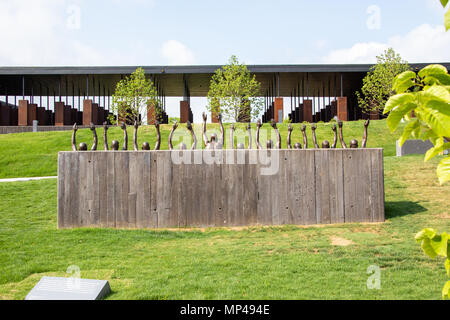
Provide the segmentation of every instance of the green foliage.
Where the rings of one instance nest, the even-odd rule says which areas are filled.
[[[172,123],[178,122],[178,123],[180,122],[180,118],[178,117],[169,117],[169,121],[167,122],[174,124]]]
[[[403,118],[407,123],[404,129],[400,141],[401,146],[411,135],[418,139],[429,140],[433,143],[434,147],[428,151],[425,157],[426,162],[450,147],[450,76],[444,66],[440,65],[430,65],[417,72],[407,71],[397,76],[393,83],[393,88],[398,94],[393,96],[387,101],[384,111],[385,114],[389,113],[387,120],[387,124],[391,131],[395,131]],[[450,157],[443,158],[438,166],[437,173],[441,184],[450,181]],[[414,112],[415,118],[410,115]]]
[[[444,17],[444,24],[447,31],[450,29],[450,8],[449,8],[446,13]],[[443,7],[445,8],[448,3],[448,0],[440,0]]]
[[[431,228],[427,228],[419,232],[415,237],[416,241],[421,243],[421,246],[423,250],[430,258],[435,259],[438,255],[446,258],[445,262],[445,266],[447,274],[450,278],[450,243],[450,237],[447,233],[443,233],[439,235],[436,230]],[[447,281],[442,291],[442,299],[450,299],[450,281]]]
[[[401,58],[391,47],[380,56],[377,56],[377,64],[373,66],[363,80],[363,86],[360,92],[355,92],[358,100],[359,107],[368,113],[371,112],[382,112],[384,106],[389,97],[394,94],[392,87],[395,77],[399,74],[409,69],[408,63]]]
[[[146,112],[148,104],[154,104],[158,113],[157,90],[153,82],[145,77],[145,73],[143,68],[139,68],[129,76],[117,83],[115,92],[112,98],[112,108],[113,112],[119,115],[118,119],[124,119],[129,118],[132,122],[139,121],[139,116]],[[111,118],[110,121],[115,124],[118,120]]]
[[[235,122],[243,121],[247,122],[257,117],[261,111],[263,106],[263,101],[260,97],[261,84],[256,79],[255,75],[252,76],[245,64],[240,64],[236,56],[232,56],[227,65],[217,70],[210,80],[210,89],[208,93],[208,111],[215,113],[221,112],[226,119],[234,119]]]

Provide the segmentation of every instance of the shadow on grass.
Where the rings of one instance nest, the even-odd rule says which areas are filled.
[[[425,208],[417,202],[407,201],[387,201],[389,202],[385,202],[385,211],[386,217],[387,219],[392,218],[400,217],[427,211],[427,209]]]

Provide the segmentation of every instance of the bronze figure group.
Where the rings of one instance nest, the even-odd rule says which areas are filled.
[[[204,145],[207,150],[223,149],[225,139],[224,134],[224,129],[222,121],[222,115],[218,114],[221,133],[220,139],[217,138],[217,134],[213,133],[209,140],[206,131],[206,126],[207,116],[203,112],[203,122],[202,133]],[[339,129],[339,139],[342,148],[347,149],[347,145],[344,140],[343,133],[343,121],[338,121],[337,125],[333,124],[332,129],[334,136],[333,144],[330,146],[329,140],[324,140],[321,145],[321,149],[336,149],[338,136],[337,130]],[[87,151],[87,144],[83,142],[79,144],[78,149],[76,143],[76,134],[78,127],[74,123],[72,137],[72,151]],[[301,142],[296,142],[293,148],[291,139],[293,128],[289,123],[287,138],[287,149],[302,149]],[[190,150],[195,150],[197,146],[197,139],[191,123],[188,121],[185,126],[190,133],[193,141]],[[277,140],[275,147],[277,149],[281,149],[281,136],[276,123],[273,119],[270,123],[276,134]],[[260,140],[260,130],[263,124],[258,120],[256,124],[256,149],[263,149]],[[93,134],[93,144],[90,151],[97,151],[98,140],[95,126],[91,123],[89,127]],[[122,122],[119,127],[123,130],[124,140],[122,150],[128,150],[128,137],[126,124]],[[362,140],[361,148],[366,148],[368,135],[368,127],[371,121],[367,120],[364,124],[364,132]],[[174,133],[178,126],[178,122],[174,122],[168,138],[168,146],[169,150],[174,150],[172,142]],[[154,150],[160,150],[161,142],[160,125],[157,120],[155,126],[157,135],[157,139]],[[109,150],[107,135],[108,126],[105,121],[103,125],[104,132],[103,135],[104,148],[105,152]],[[138,151],[137,133],[139,126],[136,120],[134,126],[133,145],[134,151]],[[315,149],[319,149],[319,143],[316,136],[316,124],[311,124],[313,143]],[[303,149],[308,149],[308,141],[306,133],[306,125],[304,124],[301,128],[303,139]],[[252,143],[251,126],[249,122],[247,127],[248,135],[248,149],[252,149]],[[233,123],[230,128],[230,133],[231,149],[234,149],[234,135],[235,127]],[[119,150],[119,143],[116,139],[111,142],[111,150],[115,151]],[[358,140],[352,139],[349,144],[350,148],[358,148]],[[151,150],[149,142],[143,142],[142,146],[142,150],[146,151]],[[274,144],[272,140],[267,140],[266,145],[266,149],[270,149],[274,148]],[[187,146],[182,142],[179,146],[179,150],[186,150]],[[238,143],[236,149],[245,149],[244,143]]]

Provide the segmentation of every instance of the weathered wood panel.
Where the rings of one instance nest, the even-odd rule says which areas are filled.
[[[381,149],[311,149],[307,150],[228,150],[211,152],[207,151],[134,151],[60,152],[58,156],[58,228],[86,227],[141,228],[204,227],[225,226],[278,225],[289,224],[302,225],[353,222],[384,222],[384,194],[383,155]]]

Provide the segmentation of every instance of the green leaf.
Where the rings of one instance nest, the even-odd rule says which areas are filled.
[[[441,3],[444,8],[445,8],[449,0],[440,0]]]
[[[421,246],[426,255],[433,259],[438,255],[435,251],[432,245],[431,244],[431,240],[428,238],[424,238],[426,239],[422,240]]]
[[[448,299],[450,299],[450,295],[449,297],[450,291],[450,281],[446,281],[448,282],[444,285],[442,292],[442,298],[443,300]]]
[[[431,76],[435,75],[444,74],[444,75],[448,73],[446,67],[443,66],[438,64],[432,64],[434,65],[429,65],[420,70],[418,74],[420,78],[424,78],[427,76]]]
[[[444,24],[447,32],[450,28],[450,8],[449,8],[446,13],[444,17]]]
[[[427,151],[425,157],[425,161],[428,161],[436,156],[445,150],[450,149],[450,143],[445,143],[444,145],[441,138],[440,140],[438,140],[442,142]]]
[[[437,85],[433,85],[424,90],[426,97],[430,98],[430,100],[436,100],[434,99],[440,100],[447,103],[450,103],[450,94],[447,89],[443,86]],[[429,96],[431,95],[435,96],[433,97]]]
[[[391,97],[389,99],[386,103],[385,108],[383,113],[385,114],[387,113],[396,107],[406,103],[413,102],[415,99],[415,95],[412,93],[401,93],[403,94],[398,94]]]
[[[425,228],[416,234],[415,239],[415,240],[419,242],[425,239],[431,239],[435,237],[437,233],[437,230],[432,228]]]
[[[442,235],[437,235],[430,240],[430,244],[436,254],[445,257],[447,256],[448,240],[448,235],[445,233],[440,234]]]
[[[447,157],[441,160],[437,168],[437,174],[441,185],[442,185],[447,182],[450,181],[450,158],[448,155]]]
[[[447,274],[450,278],[450,258],[447,258],[445,262],[445,266],[447,273]]]
[[[403,104],[397,107],[393,110],[390,113],[387,119],[387,124],[391,131],[395,131],[400,123],[401,119],[403,119],[405,115],[410,114],[412,110],[413,110],[418,106],[414,103],[410,102],[410,103]]]
[[[432,100],[434,101],[430,101],[425,105],[416,109],[416,116],[426,123],[434,132],[440,136],[445,137],[450,137],[450,113],[449,104],[440,102],[436,100]]]
[[[393,84],[393,90],[397,92],[398,93],[404,93],[406,90],[415,85],[414,79],[416,78],[416,73],[412,71],[407,71],[402,73],[395,77]]]
[[[405,127],[403,131],[402,135],[399,142],[401,147],[410,136],[413,131],[418,127],[420,127],[420,123],[418,119],[416,118],[408,123]]]

